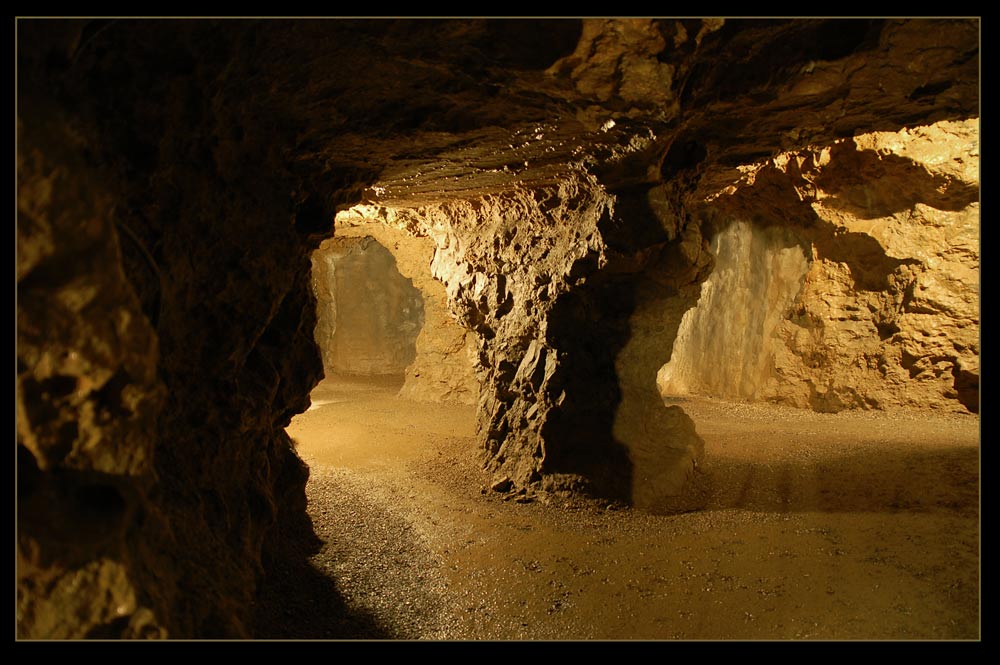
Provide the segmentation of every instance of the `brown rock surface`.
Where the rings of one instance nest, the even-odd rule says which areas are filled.
[[[803,369],[814,355],[833,366],[843,338],[881,326],[891,341],[863,341],[885,357],[909,404],[972,402],[978,379],[970,291],[973,217],[961,212],[979,196],[961,165],[929,170],[916,147],[891,148],[886,134],[857,145],[855,135],[979,117],[979,20],[231,20],[33,20],[17,21],[18,167],[17,294],[18,634],[23,637],[136,636],[247,637],[266,575],[312,548],[305,510],[305,469],[284,429],[321,376],[309,256],[333,230],[334,214],[363,202],[414,237],[458,324],[444,340],[417,342],[417,358],[460,357],[459,347],[474,343],[478,390],[469,389],[465,370],[431,378],[429,393],[478,398],[478,438],[488,470],[559,491],[582,488],[655,507],[679,500],[701,448],[688,419],[656,402],[655,375],[713,262],[700,210],[705,199],[740,181],[746,170],[783,152],[838,153],[848,174],[903,167],[876,189],[833,174],[815,186],[832,196],[798,203],[817,218],[807,292],[828,293],[838,312],[854,299],[873,314],[814,332],[834,311],[807,297],[805,337],[782,362],[794,402],[829,408],[865,402],[850,391],[877,368],[819,381]],[[918,256],[895,230],[916,228],[925,241],[948,240],[948,252]],[[915,174],[917,204],[908,218],[894,193]],[[802,187],[802,182],[775,166],[775,188]],[[875,238],[857,226],[877,216],[887,234]],[[395,253],[400,271],[430,299],[403,257]],[[759,214],[785,224],[792,215],[763,208]]]
[[[674,362],[661,373],[661,390],[674,394],[695,393],[776,401],[821,411],[908,406],[978,411],[979,299],[979,232],[978,119],[856,136],[822,149],[780,155],[769,163],[749,167],[742,181],[711,200],[709,213],[721,228],[714,241],[721,265],[703,286],[701,304],[689,313]]]
[[[422,296],[410,281],[399,274],[393,255],[371,237],[352,238],[338,237],[325,240],[312,255],[313,291],[317,300],[316,342],[322,354],[326,372],[369,376],[403,374],[416,357],[415,340],[424,323]]]
[[[158,415],[166,395],[157,374],[158,342],[122,269],[122,248],[113,226],[113,194],[89,173],[74,136],[65,130],[65,117],[49,107],[18,123],[18,137],[24,148],[18,154],[17,298],[18,368],[16,392],[18,565],[17,614],[20,635],[47,639],[162,635],[161,621],[153,613],[164,608],[170,591],[157,583],[156,570],[162,562],[155,549],[164,525],[151,496],[155,482],[154,449]],[[159,578],[171,582],[174,574],[168,567]]]

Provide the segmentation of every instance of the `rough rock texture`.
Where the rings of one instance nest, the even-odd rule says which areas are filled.
[[[628,317],[635,306],[637,276],[663,252],[660,246],[637,257],[608,247],[602,227],[613,229],[626,223],[613,210],[614,202],[591,175],[580,173],[555,185],[463,202],[409,209],[360,207],[356,214],[434,241],[433,276],[445,284],[450,310],[478,341],[476,368],[480,381],[478,432],[484,442],[486,467],[522,486],[537,482],[552,490],[588,487],[607,495],[630,497],[634,462],[628,457],[631,446],[653,437],[659,412],[683,436],[658,438],[647,450],[654,459],[681,457],[689,470],[701,443],[687,419],[678,427],[656,393],[655,374],[616,373],[616,355],[628,343],[624,363],[630,365],[639,348],[664,348],[655,334],[628,336]],[[659,491],[675,495],[687,477],[683,465]],[[583,276],[611,264],[606,277],[584,287]],[[646,418],[638,429],[621,423],[640,413]],[[638,204],[624,209],[640,213]],[[650,212],[648,223],[659,224]]]
[[[433,278],[430,269],[433,245],[428,238],[413,236],[400,229],[385,225],[371,225],[366,218],[353,209],[337,215],[337,234],[345,238],[368,237],[375,238],[391,251],[400,274],[409,279],[422,297],[422,323],[415,341],[415,356],[405,368],[405,380],[399,394],[404,398],[422,401],[468,404],[475,404],[478,393],[478,385],[473,367],[475,336],[457,323],[448,311],[447,298],[443,284]]]
[[[39,108],[39,113],[19,119],[17,136],[24,147],[18,154],[17,296],[17,466],[18,578],[16,610],[20,634],[45,639],[117,636],[159,636],[164,633],[155,613],[166,605],[168,590],[156,583],[158,555],[146,531],[164,528],[150,496],[155,481],[153,443],[165,391],[157,375],[158,342],[122,269],[122,252],[112,217],[113,199],[107,187],[93,177],[78,154],[77,138],[65,130],[65,117],[50,108]],[[169,567],[158,574],[171,580]]]
[[[333,238],[323,242],[311,257],[313,289],[317,299],[317,322],[315,336],[327,372],[369,376],[403,374],[416,356],[415,340],[424,323],[422,297],[411,281],[399,274],[393,255],[371,237],[356,238]]]
[[[658,372],[658,386],[664,395],[698,394],[750,400],[760,399],[769,382],[776,382],[774,361],[778,339],[778,327],[787,317],[801,289],[809,264],[799,238],[785,227],[763,227],[746,222],[734,221],[714,235],[711,250],[716,259],[715,268],[709,278],[702,284],[697,305],[685,313],[668,362]]]
[[[902,406],[979,411],[979,142],[978,119],[860,135],[825,148],[780,155],[770,162],[749,167],[743,179],[711,202],[715,218],[753,219],[755,223],[737,222],[719,232],[714,243],[720,266],[702,288],[701,302],[688,313],[674,359],[661,375],[661,390],[673,394],[691,392],[776,401],[821,411]]]
[[[157,21],[103,20],[19,20],[18,28],[18,635],[25,636],[247,636],[267,573],[316,545],[305,531],[305,470],[283,429],[321,375],[308,256],[331,233],[334,214],[363,202],[392,214],[434,254],[430,273],[444,284],[449,310],[475,337],[480,433],[487,468],[554,489],[583,487],[657,508],[680,496],[701,451],[684,414],[656,403],[655,375],[713,263],[699,210],[706,199],[746,177],[745,167],[815,145],[843,151],[855,135],[979,117],[979,20],[395,20]],[[807,289],[839,284],[848,300],[859,282],[878,312],[895,312],[904,371],[926,377],[926,398],[944,389],[951,371],[956,393],[969,403],[976,375],[970,343],[921,335],[946,307],[969,322],[963,290],[919,268],[925,258],[876,247],[832,220],[819,225],[812,268],[831,278],[806,277]],[[928,239],[953,236],[958,228],[931,196],[918,208]],[[788,377],[830,404],[854,397],[802,373],[791,357]],[[879,301],[883,280],[917,280],[906,304]],[[811,323],[801,354],[837,347]],[[947,187],[949,204],[964,207],[975,197]],[[882,194],[879,219],[903,213]],[[877,166],[876,151],[861,149],[859,166]],[[857,206],[864,188],[848,187],[844,199]],[[797,215],[760,213],[783,224]]]
[[[20,398],[19,437],[19,635],[24,637],[245,636],[262,567],[280,532],[303,520],[306,471],[283,430],[293,414],[303,410],[322,369],[312,337],[314,309],[309,287],[309,253],[315,245],[302,205],[288,195],[300,189],[271,144],[232,136],[277,136],[258,114],[245,112],[239,91],[214,81],[220,62],[189,60],[195,29],[161,40],[119,29],[117,48],[88,54],[97,60],[87,74],[74,47],[88,38],[87,23],[22,23],[19,113],[19,279],[18,342]],[[168,49],[176,58],[142,61],[146,49]],[[66,113],[85,84],[87,104]]]

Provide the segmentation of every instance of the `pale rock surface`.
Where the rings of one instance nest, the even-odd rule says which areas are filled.
[[[717,233],[711,246],[716,259],[714,272],[702,285],[698,305],[685,313],[669,362],[660,369],[658,381],[661,392],[666,395],[702,394],[726,398],[756,399],[774,378],[774,347],[778,328],[800,290],[809,265],[802,248],[794,235],[783,227],[758,227],[746,222],[736,221]]]
[[[660,374],[660,389],[669,394],[700,393],[778,402],[823,411],[857,408],[921,407],[978,411],[979,323],[979,242],[978,119],[861,135],[828,147],[780,155],[770,162],[747,168],[743,180],[709,201],[710,213],[730,223],[713,240],[720,266],[704,285],[698,307],[688,314],[671,362]],[[798,246],[806,248],[807,267],[799,257],[788,263],[771,249],[734,263],[727,258],[738,236],[751,246],[767,236],[784,238],[781,245],[798,257]],[[732,265],[747,274],[767,255],[770,268],[755,279],[737,277]],[[746,284],[758,289],[772,282],[783,284],[773,295],[749,293]]]
[[[326,373],[368,376],[402,375],[416,356],[415,341],[424,323],[423,298],[411,281],[399,274],[393,254],[371,237],[351,238],[339,237],[324,241],[312,256],[313,291],[317,299],[316,341],[323,357]]]

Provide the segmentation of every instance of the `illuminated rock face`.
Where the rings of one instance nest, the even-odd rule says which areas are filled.
[[[313,291],[317,298],[317,317],[316,340],[323,356],[325,370],[330,373],[369,376],[403,374],[416,356],[415,340],[424,323],[423,300],[420,293],[411,282],[398,273],[393,255],[371,237],[354,239],[337,238],[325,241],[312,256]]]
[[[756,222],[726,221],[713,242],[718,267],[703,286],[698,306],[687,313],[670,363],[660,372],[660,389],[666,394],[702,394],[779,402],[820,411],[865,408],[916,407],[978,411],[979,321],[979,227],[978,120],[969,120],[859,136],[823,149],[785,155],[750,171],[745,180],[709,205],[717,220],[752,219]]]
[[[623,497],[654,511],[680,505],[701,458],[699,440],[685,414],[661,405],[655,380],[715,264],[710,243],[732,220],[750,224],[750,262],[787,250],[779,225],[801,241],[809,269],[771,344],[776,383],[748,371],[757,396],[815,408],[892,404],[974,404],[978,379],[978,301],[970,296],[978,265],[975,237],[978,187],[947,158],[917,156],[939,142],[928,130],[913,130],[916,143],[877,133],[978,117],[979,23],[975,20],[634,21],[21,21],[18,25],[18,634],[27,637],[138,636],[249,636],[258,588],[289,546],[309,550],[304,490],[307,473],[283,430],[321,376],[309,258],[323,240],[351,226],[332,228],[335,215],[363,202],[378,222],[362,229],[394,253],[399,271],[423,293],[425,320],[404,389],[431,399],[476,400],[484,466],[521,484]],[[769,305],[745,313],[773,322],[785,299],[784,270],[748,287]],[[720,274],[738,281],[742,269],[723,260]]]
[[[715,270],[702,285],[698,304],[685,313],[668,363],[662,367],[658,375],[660,390],[665,395],[699,394],[738,399],[759,399],[774,378],[775,344],[779,326],[786,318],[800,290],[809,265],[800,242],[795,235],[783,227],[760,228],[746,222],[735,221],[716,234],[711,249],[716,258]]]

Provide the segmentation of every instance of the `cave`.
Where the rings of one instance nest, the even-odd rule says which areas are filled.
[[[361,376],[384,376],[403,375],[416,356],[416,340],[424,319],[423,298],[419,290],[398,272],[394,256],[371,236],[356,238],[337,237],[324,242],[311,256],[313,292],[317,302],[316,342],[322,356],[325,373]]]
[[[15,611],[17,639],[578,640],[980,640],[980,20],[904,18],[15,19],[16,172]]]

